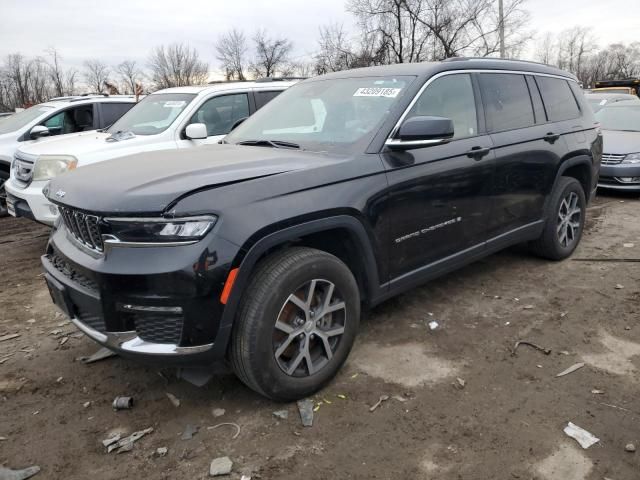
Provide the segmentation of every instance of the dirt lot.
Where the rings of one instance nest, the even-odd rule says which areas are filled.
[[[629,196],[600,196],[589,211],[588,231],[572,260],[551,264],[515,250],[498,254],[392,300],[365,315],[355,350],[339,377],[315,399],[320,405],[312,428],[302,428],[296,405],[277,405],[252,393],[229,373],[221,372],[202,389],[177,379],[171,371],[160,372],[115,357],[87,366],[74,359],[95,352],[96,345],[78,334],[53,307],[40,274],[39,257],[46,243],[47,229],[23,220],[0,219],[0,335],[21,334],[0,344],[0,465],[15,468],[38,464],[43,470],[35,479],[164,479],[207,478],[210,460],[227,454],[234,462],[232,478],[297,479],[461,479],[630,480],[640,478],[640,453],[627,453],[624,446],[632,441],[640,450],[640,324],[640,263],[578,261],[582,259],[640,258],[640,199]],[[149,427],[155,430],[137,442],[132,452],[106,454],[100,442],[116,429],[129,433]],[[586,451],[562,432],[568,420],[594,433],[601,441]],[[134,395],[136,402],[133,410],[115,412],[110,405],[116,395]],[[509,351],[519,338],[553,349],[549,356],[523,345],[513,357]],[[559,379],[554,375],[579,361],[587,366]],[[180,438],[188,424],[200,429],[189,441]],[[235,422],[242,430],[236,439],[234,427],[206,428],[224,422]],[[393,396],[372,413],[368,409],[383,394]],[[288,420],[277,419],[271,412],[288,408]],[[174,407],[165,393],[178,397],[182,405]],[[431,332],[426,323],[437,319],[439,328]],[[159,447],[169,448],[165,457],[154,454]],[[224,416],[214,417],[212,409],[225,409]]]

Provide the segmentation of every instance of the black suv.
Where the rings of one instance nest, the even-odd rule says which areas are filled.
[[[182,151],[150,152],[86,167],[52,180],[47,196],[60,207],[61,219],[53,232],[43,262],[52,297],[82,331],[97,342],[131,358],[174,365],[204,365],[226,358],[240,379],[255,391],[277,400],[298,399],[325,386],[347,358],[357,332],[361,308],[375,305],[412,287],[509,246],[527,241],[536,254],[556,261],[572,254],[582,236],[587,204],[596,186],[601,156],[601,136],[574,76],[562,71],[535,63],[481,59],[454,59],[446,62],[384,66],[334,73],[301,82],[272,101],[229,134],[223,144]]]

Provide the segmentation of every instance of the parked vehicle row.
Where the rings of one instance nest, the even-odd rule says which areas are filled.
[[[116,96],[90,95],[86,96],[63,97],[35,106],[9,116],[0,123],[0,214],[6,213],[5,204],[5,184],[10,176],[10,169],[16,151],[19,147],[42,141],[41,139],[53,136],[62,135],[107,127],[128,110],[135,105],[135,96]],[[50,161],[48,165],[42,164],[41,170],[38,174],[49,171],[56,166]]]
[[[554,68],[526,62],[483,59],[454,59],[440,63],[408,64],[360,69],[312,78],[291,87],[230,132],[221,143],[189,149],[175,148],[144,152],[80,168],[52,179],[45,191],[48,202],[60,212],[42,261],[52,298],[80,330],[99,343],[127,357],[167,365],[206,366],[226,358],[240,379],[255,391],[277,400],[297,399],[313,393],[329,382],[347,358],[357,332],[361,311],[417,285],[511,245],[526,242],[536,254],[556,261],[571,255],[581,239],[588,202],[596,188],[602,152],[602,135],[574,76]],[[130,130],[136,137],[163,127],[154,116],[138,125],[136,113],[155,101],[152,94],[105,133],[124,145]],[[174,132],[187,135],[204,121],[185,105]],[[185,97],[160,100],[188,103]],[[176,102],[159,108],[180,108]]]
[[[38,125],[24,127],[25,135],[37,136],[47,128],[50,136],[55,124],[57,133],[76,133],[51,140],[24,145],[16,150],[13,143],[6,151],[14,157],[10,180],[5,184],[9,213],[51,225],[59,215],[57,207],[46,199],[42,192],[49,180],[63,173],[80,167],[145,151],[188,148],[218,141],[235,126],[296,81],[272,81],[268,82],[244,82],[217,84],[201,87],[183,87],[162,90],[149,95],[128,111],[122,110],[117,117],[99,114],[106,106],[117,105],[112,98],[98,99],[93,104],[73,98],[67,102],[75,105],[61,110],[59,114],[34,122]],[[81,129],[77,121],[68,127],[65,119],[85,115]],[[91,108],[97,109],[98,115],[88,115]],[[12,128],[2,125],[0,132]],[[46,111],[48,105],[37,107]],[[84,103],[81,108],[75,103]]]

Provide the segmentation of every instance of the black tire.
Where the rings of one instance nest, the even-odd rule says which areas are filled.
[[[546,222],[542,235],[530,244],[531,249],[537,256],[553,260],[561,260],[570,256],[578,245],[583,234],[586,211],[586,200],[583,188],[579,181],[571,177],[561,177],[552,194],[545,213]],[[573,215],[571,224],[577,225],[575,229],[567,228],[574,234],[566,236],[566,240],[562,238],[561,209],[565,207],[568,198],[576,198],[576,205],[580,210],[579,219],[576,214]]]
[[[307,397],[324,387],[338,372],[351,350],[358,328],[360,313],[360,299],[358,286],[351,271],[341,260],[325,252],[309,248],[293,247],[269,256],[258,265],[244,293],[234,325],[229,351],[230,362],[233,369],[242,382],[255,391],[276,401],[290,401]],[[306,321],[302,320],[303,310],[289,300],[295,295],[300,302],[301,291],[309,285],[303,296],[314,299],[315,292],[324,293],[327,306],[333,298],[337,298],[331,309],[343,306],[335,313],[314,317],[313,307]],[[313,373],[306,356],[292,375],[285,372],[284,367],[286,356],[283,352],[276,360],[276,355],[281,347],[292,350],[290,365],[291,369],[305,346],[314,352],[319,363],[325,362]],[[295,316],[286,326],[297,325],[301,319],[305,324],[286,333],[275,326],[278,319],[280,325],[285,322],[285,312],[291,312],[288,317]],[[325,352],[333,348],[306,328],[312,328],[326,338],[343,328],[343,333],[330,338],[335,348],[331,355]],[[330,326],[319,326],[323,321],[331,322]],[[280,342],[279,336],[287,337]],[[295,376],[300,371],[304,372]]]
[[[6,195],[4,187],[4,183],[9,180],[9,172],[4,170],[0,170],[0,218],[8,216],[8,212],[6,202]]]

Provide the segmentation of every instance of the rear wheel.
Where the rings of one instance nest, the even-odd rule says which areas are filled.
[[[568,177],[561,177],[552,195],[548,205],[546,215],[547,221],[542,235],[531,244],[532,251],[542,257],[554,260],[561,260],[571,255],[577,246],[583,233],[586,210],[586,202],[584,190],[580,182],[574,178]]]
[[[6,199],[5,183],[9,178],[9,172],[4,170],[0,170],[0,218],[8,216],[8,212],[7,208]]]
[[[350,352],[359,325],[360,303],[358,286],[349,268],[335,256],[311,248],[292,248],[273,255],[259,265],[243,297],[231,340],[230,353],[231,364],[238,377],[250,388],[274,400],[285,401],[300,399],[319,390],[335,376]]]

